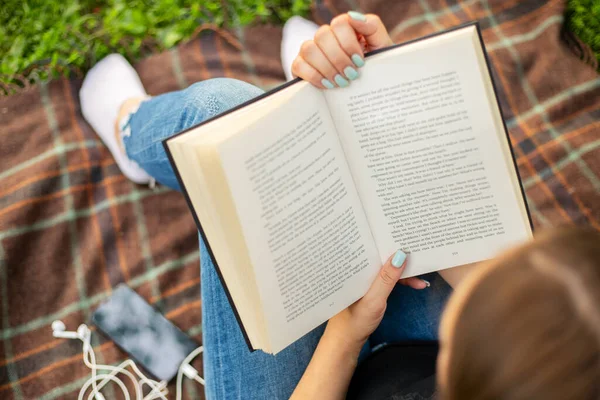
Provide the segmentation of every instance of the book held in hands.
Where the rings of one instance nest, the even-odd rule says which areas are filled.
[[[503,249],[531,237],[531,222],[491,77],[478,26],[474,23],[369,54],[360,78],[344,89],[320,90],[299,79],[166,140],[164,144],[250,348],[277,353],[363,296],[386,259],[398,249],[411,253],[404,278],[489,259]]]

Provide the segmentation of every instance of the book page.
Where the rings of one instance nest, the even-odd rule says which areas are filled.
[[[202,224],[199,229],[204,232],[218,272],[231,299],[234,312],[239,320],[248,340],[254,348],[262,348],[268,338],[263,310],[254,273],[246,244],[231,195],[221,163],[216,144],[238,134],[247,126],[276,111],[280,104],[291,99],[302,86],[292,85],[286,89],[278,91],[270,95],[229,113],[226,118],[217,118],[194,128],[169,140],[168,146],[194,213]]]
[[[380,266],[378,253],[322,93],[305,82],[305,88],[299,91],[292,100],[282,104],[276,112],[260,120],[239,134],[223,143],[218,148],[255,272],[270,336],[271,351],[277,352],[348,306],[364,294]]]
[[[510,152],[494,101],[486,92],[487,69],[481,65],[476,52],[478,44],[475,27],[470,27],[428,40],[418,42],[368,58],[361,77],[347,89],[329,91],[326,97],[383,262],[398,247],[412,254],[405,276],[411,276],[492,258],[499,250],[530,237],[530,230],[522,211],[522,200],[515,184],[516,176],[510,158]]]

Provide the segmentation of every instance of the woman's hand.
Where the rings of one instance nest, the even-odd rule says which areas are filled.
[[[383,317],[386,307],[387,298],[397,283],[401,283],[417,289],[422,289],[429,286],[427,282],[417,278],[399,279],[406,266],[406,254],[399,250],[395,255],[389,258],[380,271],[377,277],[364,297],[328,321],[326,329],[304,374],[292,396],[291,400],[312,399],[316,398],[331,400],[344,399],[351,378],[358,361],[360,350],[371,333],[377,328]]]
[[[389,46],[393,44],[386,29],[378,16],[371,14],[365,15],[352,11],[346,14],[339,15],[332,20],[330,25],[324,25],[319,28],[314,39],[304,42],[299,54],[292,64],[292,73],[296,76],[310,82],[316,87],[321,88],[333,89],[337,86],[342,87],[348,86],[350,81],[359,78],[358,68],[364,66],[364,53],[370,51]]]
[[[429,282],[415,277],[400,280],[400,278],[406,266],[407,258],[405,253],[399,250],[383,265],[377,277],[364,297],[329,320],[325,334],[344,344],[350,349],[359,350],[381,322],[385,312],[388,298],[397,283],[403,284],[416,289],[424,289],[429,286]]]

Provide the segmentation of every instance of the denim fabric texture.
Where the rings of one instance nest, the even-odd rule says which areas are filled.
[[[206,384],[206,395],[208,399],[287,399],[292,393],[308,364],[324,330],[324,325],[317,328],[275,356],[260,351],[250,352],[246,344],[204,243],[200,237],[201,287],[204,357],[203,361]],[[162,140],[255,97],[264,92],[260,89],[242,81],[225,78],[217,78],[197,83],[184,90],[160,95],[143,102],[129,120],[130,135],[123,137],[127,155],[159,182],[179,191],[179,186],[162,144]],[[434,273],[423,277],[431,282],[430,288],[419,291],[400,285],[392,292],[383,321],[364,347],[361,357],[367,355],[371,349],[382,344],[408,340],[436,340],[441,312],[452,290],[438,274]]]

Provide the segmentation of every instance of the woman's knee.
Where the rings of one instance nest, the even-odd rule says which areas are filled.
[[[215,78],[209,80],[198,82],[185,89],[184,107],[188,117],[192,117],[196,120],[204,120],[213,117],[239,105],[263,93],[263,91],[255,86],[239,80],[228,78]]]

